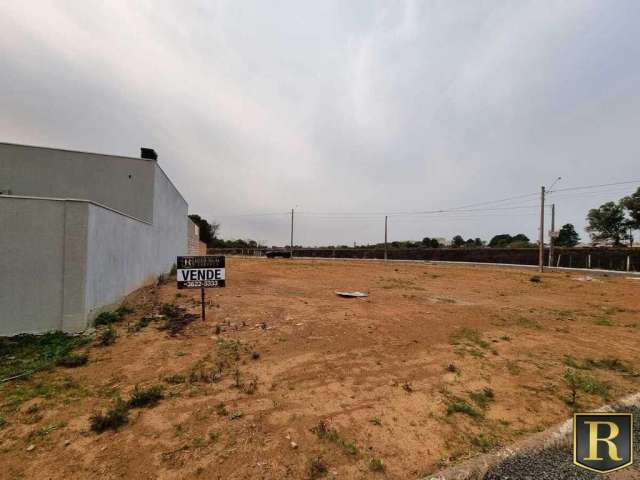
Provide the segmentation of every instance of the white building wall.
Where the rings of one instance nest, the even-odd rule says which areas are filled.
[[[50,151],[58,159],[56,150],[24,147],[38,152],[25,153],[22,149],[4,148],[0,145],[0,173],[12,172],[9,176],[0,176],[0,181],[24,194],[30,191],[34,198],[12,196],[0,195],[0,288],[0,336],[61,330],[75,332],[85,330],[100,311],[115,307],[131,291],[154,281],[160,274],[169,272],[178,255],[187,254],[187,240],[188,204],[155,161],[100,156],[101,169],[114,160],[114,171],[100,170],[105,174],[103,179],[89,175],[87,180],[81,175],[75,176],[73,168],[83,165],[82,154],[73,151],[74,166],[62,160],[61,168],[71,175],[64,184],[64,176],[54,176],[54,182],[62,181],[55,193],[66,198],[35,198],[47,191],[46,178],[55,168],[42,155],[41,150]],[[122,159],[129,160],[132,165],[143,165],[151,181],[149,189],[143,185],[138,193],[113,187],[103,189],[104,185],[127,171]],[[128,206],[130,212],[119,211],[111,204],[101,205],[90,199],[73,200],[68,198],[93,188],[76,185],[83,182],[96,182],[95,189],[109,195],[108,201],[117,205],[122,195],[129,198],[122,205]],[[22,175],[40,176],[29,181],[22,179]],[[45,172],[37,173],[37,164],[45,166]],[[24,162],[30,166],[15,167],[14,162]],[[145,212],[144,205],[151,206],[151,211]],[[149,217],[145,222],[140,216]]]
[[[0,191],[11,195],[90,200],[146,221],[152,221],[153,211],[155,172],[158,163],[154,160],[115,156],[30,146],[0,143]]]
[[[130,292],[140,287],[155,281],[159,275],[170,271],[176,260],[176,256],[187,254],[187,238],[185,234],[187,222],[187,204],[159,167],[155,171],[154,206],[154,220],[152,224],[141,222],[116,212],[93,205],[89,206],[86,300],[87,310],[87,319],[92,320],[102,310],[113,308]]]

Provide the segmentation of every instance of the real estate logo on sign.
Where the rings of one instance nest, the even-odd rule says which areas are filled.
[[[191,288],[208,288],[225,287],[225,256],[179,256],[177,259],[177,273],[176,271],[178,289]]]
[[[610,472],[633,464],[633,415],[629,413],[575,413],[574,418],[574,463],[583,468],[602,473]]]

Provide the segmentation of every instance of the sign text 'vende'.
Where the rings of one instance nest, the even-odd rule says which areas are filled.
[[[191,288],[206,288],[225,287],[225,256],[181,256],[177,258],[177,285],[178,289]]]

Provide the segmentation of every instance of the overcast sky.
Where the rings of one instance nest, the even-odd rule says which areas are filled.
[[[188,200],[191,212],[222,223],[223,238],[251,238],[278,245],[288,241],[289,221],[286,214],[254,217],[235,214],[280,213],[297,206],[296,243],[309,245],[383,241],[384,212],[421,211],[454,207],[535,192],[562,175],[558,188],[640,179],[640,3],[636,1],[304,1],[174,1],[0,0],[0,141],[137,156],[141,145],[157,149],[160,164]],[[441,216],[394,216],[389,219],[390,241],[461,234],[468,237],[523,232],[533,239],[537,234],[536,196],[498,205],[528,207]],[[631,187],[587,195],[557,195],[558,223],[574,222],[582,236],[586,210],[635,189]],[[381,213],[373,216],[351,218],[307,215],[302,212]]]

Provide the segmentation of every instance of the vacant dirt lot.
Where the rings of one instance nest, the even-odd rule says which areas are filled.
[[[176,290],[174,281],[136,292],[126,302],[134,311],[114,324],[119,336],[113,345],[99,347],[95,341],[77,352],[89,351],[88,364],[75,368],[56,367],[25,380],[0,384],[0,478],[265,479],[338,478],[416,478],[472,455],[492,449],[567,418],[574,408],[586,409],[638,390],[640,365],[640,282],[604,277],[588,282],[573,274],[544,274],[535,282],[530,271],[411,264],[227,258],[227,288],[208,291],[207,321],[194,320],[181,330],[160,330],[170,316],[183,316],[162,304],[186,307],[188,312],[199,314],[199,291]],[[90,415],[110,408],[118,397],[128,401],[136,384],[141,388],[162,384],[163,398],[154,407],[130,407],[126,424],[99,434],[90,430]],[[337,298],[334,290],[369,291],[369,299]],[[136,322],[153,314],[151,323]]]

